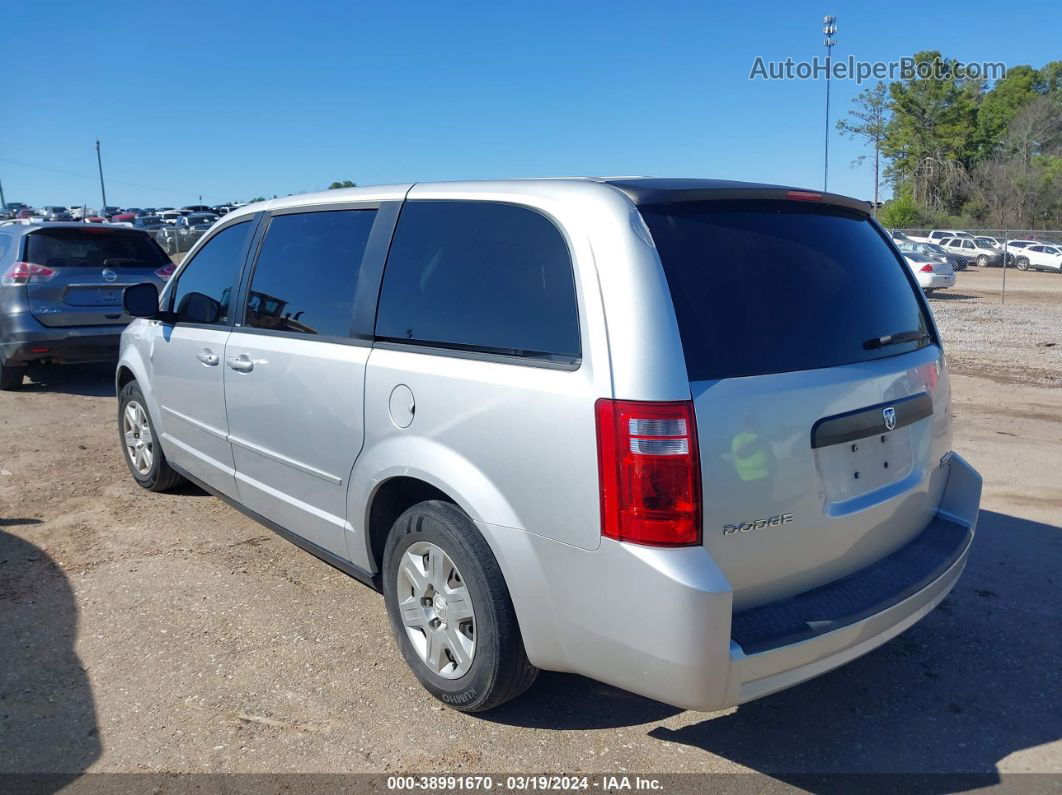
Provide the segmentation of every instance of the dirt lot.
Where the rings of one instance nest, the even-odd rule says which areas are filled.
[[[544,674],[525,697],[486,716],[467,717],[435,703],[416,683],[391,643],[381,597],[193,488],[169,496],[144,493],[128,477],[117,444],[110,367],[49,372],[19,393],[0,393],[0,771],[193,771],[760,772],[786,783],[802,772],[1062,772],[1062,714],[1060,610],[1062,414],[1059,348],[1039,345],[1061,337],[1062,276],[1009,273],[1007,310],[997,309],[999,271],[960,273],[954,297],[932,301],[946,335],[955,391],[956,449],[984,474],[985,490],[979,534],[964,578],[940,608],[901,637],[843,669],[776,696],[718,714],[683,712],[571,675]],[[1020,320],[1046,317],[1054,320],[1023,327]]]

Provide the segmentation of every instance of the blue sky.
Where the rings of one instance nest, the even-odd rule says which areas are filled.
[[[638,174],[732,178],[821,187],[825,89],[823,81],[749,81],[754,57],[807,59],[822,54],[821,17],[835,13],[840,28],[834,57],[890,61],[923,49],[939,49],[951,57],[1039,66],[1061,55],[1062,3],[1032,0],[1014,4],[963,2],[768,2],[732,4],[679,2],[499,2],[396,0],[390,3],[305,1],[93,3],[52,0],[8,4],[4,11],[5,117],[0,127],[0,174],[6,199],[34,204],[100,204],[93,141],[102,139],[109,203],[125,206],[181,205],[202,197],[206,203],[318,189],[339,178],[365,183],[577,174]],[[849,162],[864,150],[833,133],[830,189],[868,199],[872,190],[869,166],[853,170]],[[833,117],[844,113],[860,87],[853,81],[833,81]]]

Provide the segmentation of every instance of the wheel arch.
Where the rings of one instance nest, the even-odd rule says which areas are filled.
[[[147,375],[147,369],[137,346],[129,345],[124,347],[115,371],[115,392],[116,396],[120,395],[122,389],[132,381],[136,381],[144,397],[151,419],[161,434],[164,430],[164,425],[156,398],[151,387],[150,380]]]
[[[430,500],[438,500],[460,506],[446,492],[422,479],[405,475],[397,475],[381,482],[371,496],[366,514],[365,537],[372,570],[377,573],[381,572],[385,545],[391,528],[399,516],[414,505]]]

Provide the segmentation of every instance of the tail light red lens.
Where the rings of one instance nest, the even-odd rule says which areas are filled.
[[[178,266],[172,262],[155,271],[155,274],[164,281],[166,281],[172,276]]]
[[[56,271],[50,268],[38,264],[21,261],[14,263],[0,278],[0,284],[7,286],[22,285],[30,283],[46,282],[55,276]]]
[[[930,273],[934,272],[934,267],[930,264],[926,264],[921,267],[919,271],[926,273]]]
[[[701,544],[701,493],[699,459],[693,406],[691,402],[648,402],[599,399],[595,407],[597,428],[603,536],[617,540],[657,546],[686,546]]]

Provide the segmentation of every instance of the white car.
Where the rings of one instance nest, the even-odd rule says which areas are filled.
[[[931,230],[927,236],[918,236],[908,235],[909,239],[916,242],[926,242],[930,243],[941,244],[943,240],[951,238],[967,238],[973,240],[973,235],[967,232],[959,230]]]
[[[1024,249],[1030,246],[1039,245],[1041,241],[1026,239],[1013,239],[1006,242],[1007,249],[1017,253],[1017,249]]]
[[[952,287],[956,279],[954,270],[951,265],[946,262],[940,262],[925,255],[906,251],[902,253],[905,260],[912,271],[919,285],[926,295],[930,295],[933,291]]]
[[[1051,270],[1062,273],[1062,248],[1057,246],[1042,244],[1034,244],[1020,250],[1016,257],[1016,267],[1020,270],[1034,269],[1039,270]]]
[[[175,225],[179,219],[183,217],[183,214],[175,210],[171,210],[159,213],[158,216],[164,223],[171,225]]]
[[[980,267],[997,266],[1001,265],[1003,261],[1003,252],[998,249],[978,244],[972,237],[954,237],[944,239],[938,244],[947,251],[964,256],[972,260]]]

